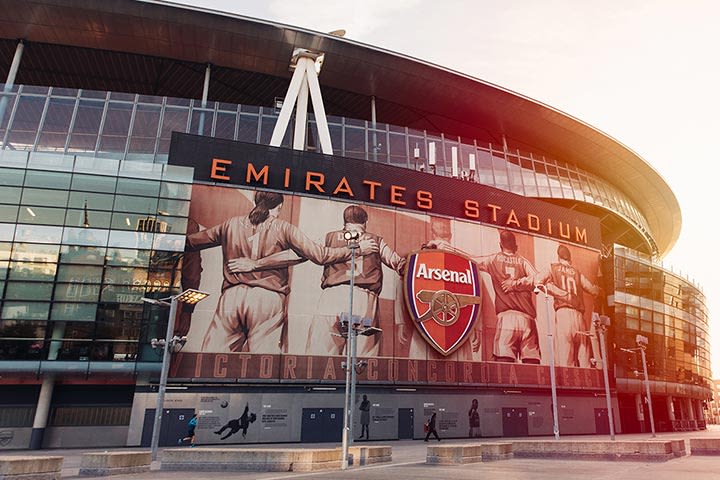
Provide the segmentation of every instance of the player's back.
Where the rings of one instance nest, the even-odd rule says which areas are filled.
[[[507,280],[519,280],[528,276],[530,273],[526,267],[527,260],[518,255],[498,252],[485,263],[485,269],[491,277],[495,294],[495,301],[496,313],[501,313],[508,310],[513,310],[522,312],[534,317],[536,312],[532,294],[530,290],[504,292],[502,283]]]
[[[583,312],[584,310],[583,291],[581,281],[581,274],[576,268],[569,264],[563,263],[553,263],[551,266],[551,280],[554,285],[567,292],[566,296],[554,297],[554,307],[556,310],[560,308],[571,308]]]
[[[356,255],[355,262],[355,268],[354,285],[371,291],[375,293],[379,294],[382,288],[383,275],[381,258],[379,253],[373,253],[363,256]],[[351,261],[329,264],[324,267],[321,285],[323,289],[338,285],[349,284],[350,280]],[[326,235],[325,244],[328,247],[341,247],[348,244],[344,237],[344,230],[330,232]],[[367,232],[363,232],[360,237],[360,240],[369,239],[373,240],[379,245],[381,242],[381,236]]]

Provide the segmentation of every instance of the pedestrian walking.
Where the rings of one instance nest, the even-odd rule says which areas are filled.
[[[441,440],[437,432],[436,427],[436,412],[433,412],[432,415],[426,424],[427,428],[427,433],[424,442],[428,442],[432,433],[439,442]]]
[[[190,442],[190,446],[193,447],[195,446],[195,431],[197,424],[197,414],[193,414],[192,418],[188,422],[188,432],[187,436],[183,438],[178,440],[178,445],[181,445],[188,441]]]

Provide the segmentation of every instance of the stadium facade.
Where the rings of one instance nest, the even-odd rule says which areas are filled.
[[[162,299],[193,287],[212,294],[203,303],[180,308],[174,332],[188,341],[172,358],[160,444],[176,444],[193,412],[199,414],[198,443],[333,441],[340,439],[345,377],[343,323],[350,309],[363,326],[382,330],[382,334],[358,338],[357,394],[352,398],[356,433],[368,422],[370,439],[422,438],[425,418],[436,411],[441,437],[492,437],[553,434],[553,407],[557,407],[560,434],[600,433],[609,430],[601,364],[608,365],[616,431],[650,431],[650,414],[637,335],[646,337],[647,373],[655,428],[661,431],[705,429],[705,404],[711,397],[708,314],[702,289],[658,263],[680,235],[681,213],[671,189],[649,164],[624,145],[579,120],[519,94],[436,65],[332,35],[218,12],[150,1],[0,0],[0,78],[6,79],[0,102],[0,399],[0,448],[148,445],[162,360],[151,339],[165,337],[169,311],[143,299]],[[596,314],[609,319],[606,359],[600,354]],[[553,340],[558,401],[552,405],[549,338]],[[302,88],[290,81],[301,65],[308,66]],[[347,245],[344,233],[358,232],[358,244]],[[361,413],[363,394],[369,399],[369,414]],[[275,128],[285,120],[296,131]],[[303,115],[310,99],[315,113]]]

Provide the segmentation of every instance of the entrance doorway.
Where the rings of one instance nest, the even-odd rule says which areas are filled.
[[[414,408],[398,408],[398,439],[414,439]]]
[[[195,411],[194,409],[164,409],[162,417],[159,439],[159,446],[177,446],[177,441],[187,435],[188,431],[188,423]],[[151,442],[155,413],[155,409],[146,409],[144,418],[141,442],[141,446],[145,447],[149,447]]]
[[[314,443],[327,442],[336,442],[341,441],[342,437],[343,419],[343,408],[302,408],[301,441],[304,442]]]
[[[608,412],[607,408],[594,408],[595,425],[597,434],[609,434],[610,432],[608,416]]]
[[[527,408],[502,408],[503,426],[503,437],[515,437],[528,436],[528,421]]]

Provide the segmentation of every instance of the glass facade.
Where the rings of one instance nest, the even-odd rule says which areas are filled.
[[[152,163],[166,163],[172,130],[254,143],[268,144],[279,113],[274,108],[211,102],[200,109],[200,101],[165,97],[20,85],[9,93],[0,93],[8,98],[6,113],[0,121],[0,139],[3,149],[71,154]],[[507,151],[502,145],[482,144],[472,139],[454,137],[377,122],[374,129],[366,120],[329,116],[328,123],[334,149],[337,155],[386,163],[407,168],[428,168],[429,144],[435,143],[437,174],[452,175],[452,150],[457,148],[459,176],[467,176],[481,183],[525,196],[578,201],[599,206],[617,213],[637,228],[653,244],[647,221],[632,201],[606,181],[571,164],[517,151]],[[320,145],[316,125],[310,114],[308,143],[311,149]],[[282,146],[291,147],[291,136],[288,132]],[[474,154],[474,171],[470,160]]]
[[[704,295],[697,286],[654,263],[647,257],[620,246],[616,246],[614,260],[615,282],[615,330],[614,341],[618,348],[636,348],[636,335],[642,335],[648,338],[647,357],[648,377],[654,381],[698,385],[710,388],[711,376],[708,314]],[[619,351],[615,356],[616,378],[637,378],[634,372],[642,372],[640,356]]]
[[[157,362],[160,358],[147,347],[150,337],[163,336],[167,315],[144,307],[142,297],[163,297],[180,291],[179,271],[184,242],[193,170],[182,167],[55,153],[6,150],[0,151],[0,360],[43,362],[43,371],[59,368],[64,361],[71,361],[64,367],[74,370],[105,362],[125,362],[131,370],[143,362]]]

